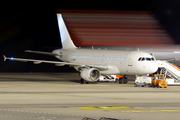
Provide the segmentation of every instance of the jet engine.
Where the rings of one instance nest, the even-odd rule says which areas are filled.
[[[100,77],[100,71],[98,69],[94,68],[83,68],[81,71],[80,75],[83,80],[84,78],[84,80],[92,82],[97,81]]]

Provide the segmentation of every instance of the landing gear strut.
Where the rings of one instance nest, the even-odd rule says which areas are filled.
[[[128,78],[125,76],[123,76],[123,84],[127,84],[128,82]]]
[[[123,77],[119,79],[119,84],[127,84],[128,82],[128,78],[124,75]]]
[[[89,81],[87,81],[81,78],[80,83],[83,84],[89,84]]]

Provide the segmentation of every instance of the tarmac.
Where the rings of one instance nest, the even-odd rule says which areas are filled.
[[[86,117],[98,120],[102,117],[115,118],[121,120],[173,120],[180,120],[180,86],[169,86],[166,88],[154,88],[146,86],[144,87],[134,87],[134,77],[130,76],[128,84],[118,84],[114,82],[104,82],[85,84],[80,84],[80,78],[77,73],[0,73],[0,120],[81,120]]]

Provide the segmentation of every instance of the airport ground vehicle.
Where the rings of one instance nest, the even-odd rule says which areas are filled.
[[[119,75],[101,75],[98,81],[104,81],[108,82],[113,81],[114,82],[119,80]]]
[[[126,84],[127,84],[128,80],[127,82],[127,77],[125,80],[122,75],[101,75],[98,81],[99,83],[99,81],[112,82],[116,82],[120,84],[123,84],[121,83]]]
[[[152,78],[147,76],[137,76],[135,80],[134,88],[135,87],[140,86],[144,87],[145,86],[151,86]]]
[[[103,82],[101,81],[106,82],[115,82],[119,83],[119,80],[123,78],[123,76],[121,75],[101,75],[98,80],[97,82]],[[86,81],[86,85],[87,84],[90,82]],[[82,85],[84,83],[82,80]],[[125,84],[125,83],[124,82],[124,84]]]
[[[160,88],[158,87],[162,88],[162,87],[166,88],[167,86],[167,82],[166,82],[164,74],[155,74],[153,75],[152,84],[151,82],[152,87],[155,87]]]
[[[124,75],[125,76],[121,75],[107,75],[105,76],[99,79],[101,80],[99,81],[114,81],[120,84],[127,84],[128,82],[128,78]],[[104,79],[105,80],[103,80],[103,79]]]

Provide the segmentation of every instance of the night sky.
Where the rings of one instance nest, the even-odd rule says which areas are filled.
[[[50,60],[57,60],[56,58],[49,56],[26,53],[25,54],[24,50],[30,50],[45,51],[50,52],[55,49],[61,48],[61,44],[60,40],[58,26],[57,27],[56,9],[51,9],[47,7],[33,8],[33,5],[31,8],[21,9],[15,10],[17,9],[0,10],[0,46],[1,50],[0,52],[0,56],[4,55],[25,58],[43,59]],[[104,3],[100,4],[94,3],[89,3],[88,2],[89,6],[85,5],[88,3],[83,3],[83,5],[75,2],[73,7],[69,7],[68,5],[58,5],[62,7],[55,7],[61,9],[95,10],[111,10],[118,11],[116,10],[129,11],[149,11],[153,13],[176,43],[174,44],[180,44],[180,13],[179,15],[180,7],[180,2],[177,0],[156,0],[148,1],[140,0],[138,1],[130,1],[114,3]],[[74,71],[73,67],[70,70],[68,66],[62,67],[57,67],[52,64],[42,64],[36,65],[31,62],[26,63],[20,62],[15,62],[9,61],[3,62],[3,57],[0,57],[0,72],[31,72],[29,71],[36,72],[63,72]]]
[[[12,10],[4,11],[6,12],[1,11],[0,28],[0,40],[1,56],[4,54],[4,55],[9,56],[19,57],[30,58],[47,59],[47,56],[34,54],[30,54],[23,52],[28,49],[32,50],[47,51],[51,52],[52,50],[57,48],[61,48],[61,44],[59,36],[55,11],[52,9],[29,9],[24,9],[22,10]],[[3,62],[3,57],[1,57],[1,62],[0,63],[1,69],[0,71],[5,71],[16,72],[20,71],[24,72],[35,71],[45,71],[54,72],[54,70],[58,69],[58,67],[54,67],[54,65],[45,64],[35,65],[34,64],[30,62],[30,63],[13,62],[9,61]],[[50,60],[58,60],[56,59],[48,56],[49,61]]]

